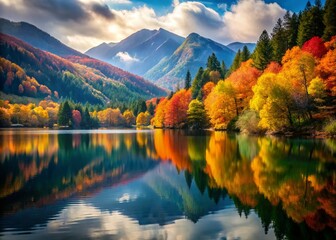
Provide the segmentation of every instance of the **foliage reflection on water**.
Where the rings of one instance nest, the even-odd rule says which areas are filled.
[[[319,236],[322,232],[325,238],[335,235],[336,223],[336,144],[334,140],[281,139],[272,137],[250,137],[242,135],[232,135],[220,132],[210,132],[203,134],[178,131],[156,130],[150,131],[101,132],[96,131],[50,134],[50,132],[31,134],[27,131],[1,132],[0,138],[0,213],[4,216],[35,206],[44,206],[71,196],[94,196],[102,188],[124,184],[128,184],[156,168],[162,168],[159,177],[154,174],[147,175],[146,181],[151,190],[157,193],[162,201],[174,202],[180,211],[173,214],[178,215],[182,213],[189,219],[196,222],[210,211],[222,210],[221,200],[228,196],[232,198],[239,214],[248,217],[253,209],[261,220],[265,232],[272,227],[277,238],[298,236],[305,237]],[[183,179],[175,178],[159,165],[171,163]],[[207,198],[196,197],[196,194],[186,191],[194,183],[201,196],[207,194]]]

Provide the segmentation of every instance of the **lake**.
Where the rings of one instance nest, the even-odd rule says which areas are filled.
[[[195,133],[175,130],[64,130],[9,129],[0,131],[0,239],[165,239],[336,239],[336,139],[290,139],[270,137],[250,137],[245,135],[216,132]]]

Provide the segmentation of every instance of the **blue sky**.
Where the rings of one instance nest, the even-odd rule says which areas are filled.
[[[25,21],[35,25],[70,46],[82,52],[103,42],[118,42],[135,32],[144,28],[151,29],[163,28],[184,37],[194,32],[223,44],[227,44],[234,41],[247,42],[256,42],[264,28],[270,33],[278,18],[282,18],[287,10],[297,12],[304,9],[307,2],[306,0],[279,0],[275,1],[267,0],[211,0],[197,1],[175,0],[50,0],[0,0],[0,16],[15,21]],[[323,5],[326,0],[322,0]]]
[[[109,5],[118,9],[129,8],[136,6],[140,6],[146,4],[154,8],[158,12],[164,14],[172,9],[172,0],[132,0],[130,5],[124,4],[117,4],[110,1]],[[281,7],[294,12],[298,12],[303,10],[308,0],[276,0],[278,1],[270,0],[265,0],[266,3],[272,3],[277,2]],[[221,13],[223,12],[223,8],[226,4],[228,10],[232,4],[236,4],[239,0],[207,0],[205,1],[197,1],[202,3],[206,6],[212,8]],[[186,0],[182,0],[178,2],[187,2]],[[326,0],[322,0],[323,5]],[[311,3],[314,3],[314,0],[311,0]]]

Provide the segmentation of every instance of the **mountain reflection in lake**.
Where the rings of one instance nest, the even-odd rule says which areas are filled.
[[[74,131],[4,130],[0,132],[0,238],[5,239],[64,239],[68,238],[149,239],[330,239],[336,238],[336,140],[281,139],[270,137],[252,137],[215,132],[199,133],[188,133],[181,131],[156,130],[150,131],[112,130]]]

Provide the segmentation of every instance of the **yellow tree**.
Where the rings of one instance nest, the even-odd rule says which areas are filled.
[[[155,110],[154,118],[152,120],[152,125],[156,128],[160,128],[164,127],[165,112],[166,106],[168,102],[168,99],[165,98],[160,101]]]
[[[230,82],[221,80],[217,85],[211,92],[205,100],[205,108],[208,115],[210,119],[210,124],[217,129],[225,129],[230,121],[236,116],[237,112],[235,97],[234,98],[235,92],[231,83]]]
[[[150,125],[150,121],[151,117],[150,113],[147,111],[145,112],[143,112],[139,113],[136,119],[136,125],[139,127],[143,126],[147,126]]]
[[[130,126],[134,124],[135,124],[135,117],[132,111],[131,111],[127,109],[127,110],[124,111],[123,115],[124,121],[125,119],[126,126]]]

